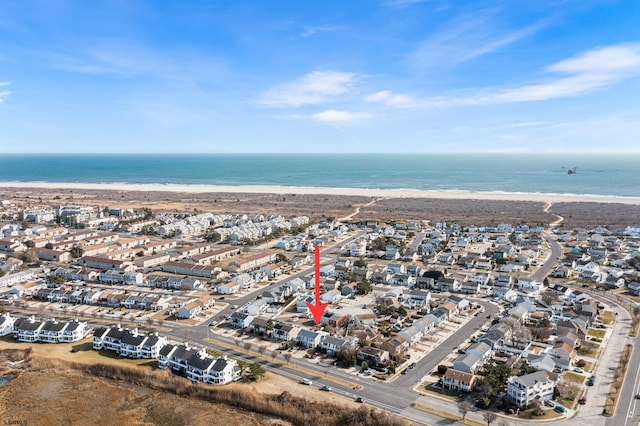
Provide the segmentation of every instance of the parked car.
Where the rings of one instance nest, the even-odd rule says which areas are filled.
[[[587,400],[586,396],[583,396],[583,397],[579,399],[578,403],[581,405],[585,405],[587,401]]]
[[[636,394],[635,397],[635,399],[640,399],[640,394]]]
[[[401,372],[402,375],[406,375],[408,371],[406,370],[408,369],[403,369]]]
[[[416,365],[415,361],[414,363],[413,361],[408,367],[409,369],[413,369]]]
[[[547,406],[551,408],[555,408],[556,404],[554,401],[550,400],[545,400],[544,403]]]
[[[554,409],[558,412],[560,413],[564,413],[566,412],[566,408],[564,406],[557,404]]]
[[[584,372],[583,368],[579,367],[576,367],[574,370],[575,372],[580,373],[584,373]]]
[[[461,354],[466,354],[466,351],[462,349],[458,349],[458,353]]]

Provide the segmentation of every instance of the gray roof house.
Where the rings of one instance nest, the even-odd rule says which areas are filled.
[[[481,358],[475,353],[467,353],[459,356],[453,363],[453,367],[455,370],[462,371],[468,373],[475,374],[475,373],[483,363]]]

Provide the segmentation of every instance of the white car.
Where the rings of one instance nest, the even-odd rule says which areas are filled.
[[[584,373],[584,370],[580,367],[576,367],[574,370],[575,372],[580,373]]]
[[[304,378],[303,377],[300,381],[301,384],[308,385],[312,385],[312,381],[308,379]]]

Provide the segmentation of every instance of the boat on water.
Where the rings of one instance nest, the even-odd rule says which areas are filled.
[[[577,172],[576,167],[573,168],[568,170],[568,174],[576,174]]]

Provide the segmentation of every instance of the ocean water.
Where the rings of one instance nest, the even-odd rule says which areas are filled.
[[[275,154],[129,155],[97,154],[59,155],[0,155],[0,181],[9,182],[153,183],[158,184],[241,185],[392,189],[475,192],[540,193],[640,197],[640,154],[360,154]],[[575,166],[577,173],[571,175],[566,172]]]

